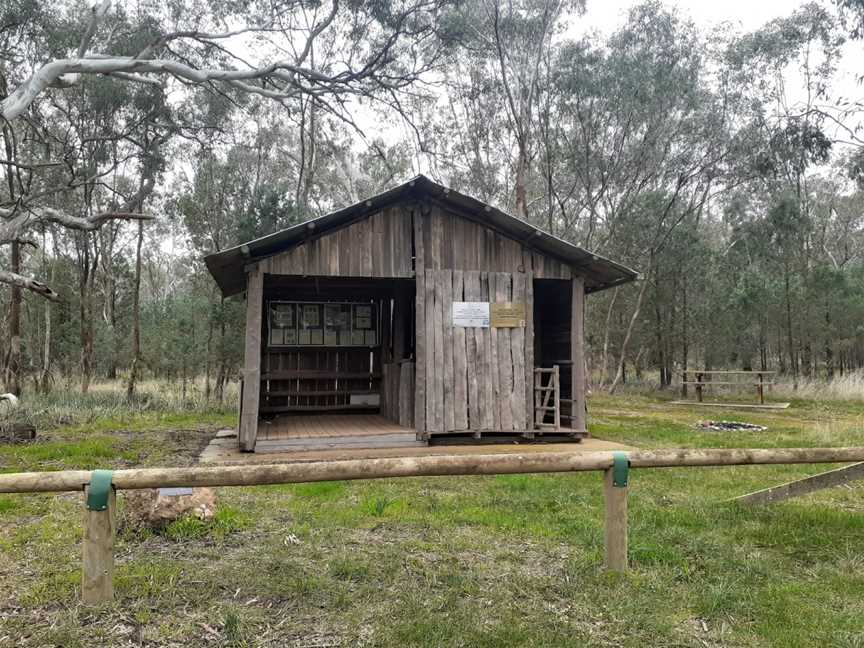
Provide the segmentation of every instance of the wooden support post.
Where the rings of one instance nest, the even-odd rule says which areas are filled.
[[[757,386],[757,390],[760,404],[764,404],[764,393],[763,374],[759,372],[758,377],[759,382]]]
[[[109,492],[107,509],[103,511],[93,511],[85,509],[83,548],[82,595],[82,602],[91,606],[113,601],[113,579],[114,559],[113,550],[116,525],[115,519],[116,497],[113,487]],[[85,502],[87,497],[87,491],[85,490]]]
[[[533,428],[535,429],[540,426],[543,422],[541,411],[542,396],[544,392],[540,391],[543,386],[542,373],[539,373],[536,369],[534,370],[535,376],[534,407],[534,423]]]
[[[254,451],[257,433],[261,384],[261,344],[263,297],[263,273],[258,265],[247,273],[245,347],[242,398],[238,431],[240,450],[248,452]]]
[[[576,275],[572,280],[571,303],[571,389],[571,416],[570,427],[574,432],[583,433],[587,432],[585,356],[584,342],[585,292],[584,277]]]
[[[697,386],[696,384],[697,400],[699,403],[703,402],[703,396],[702,387],[703,389],[702,380],[703,374],[697,371],[696,376]]]
[[[614,486],[613,469],[604,470],[605,525],[605,569],[616,572],[626,572],[628,565],[627,486]]]
[[[553,386],[553,421],[555,432],[560,431],[561,427],[560,422],[560,369],[558,365],[554,365],[553,368],[552,378]]]

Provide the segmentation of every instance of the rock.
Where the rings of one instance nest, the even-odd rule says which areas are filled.
[[[5,415],[18,407],[19,399],[13,393],[0,394],[0,415]]]
[[[160,493],[160,489],[150,489],[122,491],[124,502],[124,520],[133,525],[160,528],[188,514],[204,521],[211,520],[216,511],[216,494],[211,488],[193,488],[191,494],[170,494]]]

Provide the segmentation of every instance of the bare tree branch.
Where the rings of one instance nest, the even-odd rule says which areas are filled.
[[[60,296],[45,284],[26,276],[0,269],[0,283],[16,286],[20,288],[28,290],[48,299],[55,302],[60,301]]]

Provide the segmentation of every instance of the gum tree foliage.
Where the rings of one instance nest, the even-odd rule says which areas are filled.
[[[333,0],[329,2],[116,2],[101,0],[94,5],[17,0],[4,4],[0,47],[4,53],[0,76],[0,114],[3,120],[5,194],[0,195],[0,245],[10,250],[9,265],[0,265],[0,283],[11,285],[10,345],[3,362],[12,391],[20,391],[21,353],[21,289],[58,301],[62,295],[26,272],[21,247],[37,248],[33,235],[50,228],[61,240],[61,248],[73,250],[78,272],[81,366],[85,391],[94,369],[94,293],[102,271],[109,328],[116,329],[114,278],[123,229],[105,223],[153,218],[144,208],[164,167],[163,151],[176,137],[213,151],[265,100],[289,115],[301,112],[301,173],[295,185],[294,203],[308,204],[316,155],[310,151],[320,129],[314,124],[324,116],[355,129],[351,102],[370,100],[390,105],[439,59],[442,44],[436,35],[438,0]],[[284,220],[288,202],[277,185],[257,194],[245,213],[248,219]]]

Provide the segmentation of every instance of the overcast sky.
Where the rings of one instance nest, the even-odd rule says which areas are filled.
[[[801,3],[784,0],[679,0],[664,2],[668,6],[677,6],[701,27],[726,21],[738,23],[746,30],[755,29],[771,19],[791,13]],[[586,0],[587,13],[583,18],[586,24],[603,31],[610,31],[623,22],[628,8],[637,3],[632,0]]]

